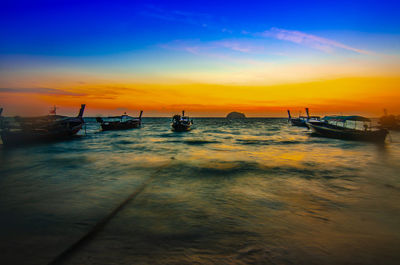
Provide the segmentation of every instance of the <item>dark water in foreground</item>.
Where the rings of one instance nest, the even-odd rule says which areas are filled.
[[[288,126],[285,119],[248,119],[244,121],[228,121],[224,119],[195,119],[195,129],[187,133],[174,133],[169,130],[169,119],[145,119],[142,129],[114,132],[98,132],[97,123],[87,124],[87,135],[70,141],[0,151],[0,264],[46,264],[83,235],[147,180],[147,186],[134,200],[130,202],[93,238],[64,260],[63,264],[390,264],[400,264],[400,133],[393,132],[384,146],[311,137],[305,129]]]

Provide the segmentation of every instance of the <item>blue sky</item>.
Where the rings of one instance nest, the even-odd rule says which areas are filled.
[[[197,104],[199,115],[205,115],[209,108],[213,108],[213,115],[221,115],[232,106],[242,106],[244,110],[254,111],[254,115],[264,115],[263,111],[284,113],[278,108],[284,104],[299,106],[321,103],[320,111],[339,108],[336,102],[356,98],[351,104],[344,103],[341,108],[356,109],[360,104],[379,99],[371,113],[381,113],[381,105],[397,107],[400,96],[396,89],[400,70],[400,1],[374,1],[368,0],[340,1],[151,1],[124,1],[0,0],[0,105],[20,111],[19,105],[31,104],[33,112],[38,106],[79,104],[84,100],[94,108],[110,109],[133,104],[133,99],[149,95],[141,108],[161,112],[189,102]],[[294,85],[280,94],[274,85]],[[312,101],[304,89],[319,98]],[[328,84],[332,92],[323,91]],[[170,100],[156,99],[159,95]],[[203,107],[205,101],[214,103]],[[179,101],[173,94],[181,94]]]
[[[399,1],[232,1],[63,1],[40,1],[2,0],[0,23],[0,54],[24,54],[70,56],[80,56],[114,54],[146,49],[155,45],[176,40],[193,40],[210,41],[228,38],[238,38],[249,37],[249,33],[262,32],[271,28],[277,28],[312,33],[321,33],[326,36],[342,33],[344,40],[352,31],[367,34],[382,34],[398,35],[400,30],[400,20],[398,16],[400,9]]]

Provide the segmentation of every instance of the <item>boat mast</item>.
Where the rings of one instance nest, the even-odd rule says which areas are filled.
[[[309,109],[307,108],[305,108],[307,120],[307,122],[310,118],[309,113]]]
[[[81,106],[78,116],[78,118],[82,118],[85,108],[86,104],[81,104]]]

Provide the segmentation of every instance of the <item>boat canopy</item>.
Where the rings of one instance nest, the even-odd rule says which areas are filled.
[[[325,116],[323,119],[326,121],[328,121],[345,122],[349,120],[352,121],[363,121],[368,122],[372,121],[368,118],[367,118],[360,116]]]

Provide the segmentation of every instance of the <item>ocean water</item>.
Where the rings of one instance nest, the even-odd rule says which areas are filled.
[[[194,120],[194,130],[178,134],[170,130],[170,118],[144,118],[142,128],[124,131],[99,132],[99,126],[91,119],[87,119],[86,130],[82,130],[79,136],[69,141],[8,149],[0,148],[0,264],[47,264],[90,231],[93,227],[132,194],[137,194],[89,239],[57,261],[61,264],[400,264],[400,132],[392,132],[384,145],[312,137],[306,129],[289,126],[286,119],[259,119],[231,120],[212,118]]]

